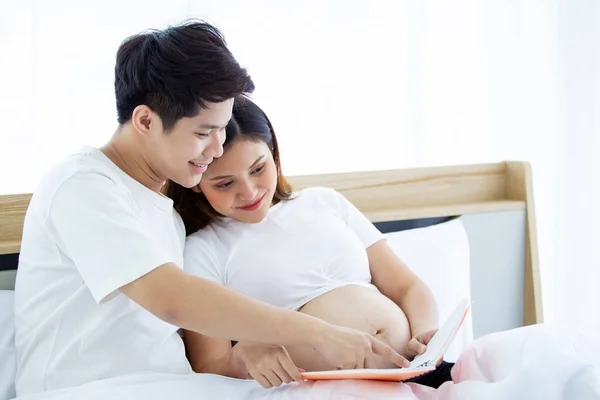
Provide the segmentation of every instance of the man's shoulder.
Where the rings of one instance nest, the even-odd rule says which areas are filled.
[[[55,185],[60,187],[60,184],[74,175],[80,173],[88,173],[92,175],[105,176],[113,178],[119,175],[116,166],[112,165],[108,159],[97,148],[85,147],[78,152],[68,155],[53,166],[43,178],[39,186],[42,187]]]
[[[133,204],[126,191],[120,189],[121,185],[116,182],[117,175],[110,170],[110,165],[105,165],[102,160],[84,151],[67,156],[53,166],[46,174],[39,183],[33,194],[25,215],[22,239],[22,252],[39,255],[44,253],[40,249],[51,248],[50,244],[59,241],[55,231],[57,221],[64,225],[68,225],[75,222],[94,220],[101,213],[108,215],[113,215],[115,205]]]
[[[85,148],[80,151],[64,158],[56,164],[53,167],[42,179],[35,190],[32,197],[30,208],[38,208],[47,209],[50,205],[59,190],[69,190],[71,196],[77,196],[79,193],[84,194],[87,189],[93,186],[102,185],[119,185],[120,179],[118,171],[98,155],[99,150],[91,148]]]

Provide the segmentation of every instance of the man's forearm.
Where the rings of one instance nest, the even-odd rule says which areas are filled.
[[[245,296],[223,286],[209,281],[185,274],[172,292],[170,312],[172,323],[185,329],[191,330],[210,337],[221,338],[229,340],[244,341],[275,345],[282,345],[286,346],[299,344],[318,339],[327,323],[304,314],[278,308]]]
[[[413,337],[427,331],[438,328],[438,315],[435,300],[429,288],[423,282],[419,282],[414,284],[404,292],[402,296],[395,301],[403,311],[407,317],[411,328],[411,333]]]

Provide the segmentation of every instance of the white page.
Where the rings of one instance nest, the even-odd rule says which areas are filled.
[[[445,352],[448,348],[460,328],[466,314],[470,309],[470,303],[468,299],[461,300],[445,323],[440,327],[427,346],[427,350],[422,354],[414,358],[411,364],[410,368],[417,368],[423,366],[430,366],[435,364],[438,360],[442,358]]]

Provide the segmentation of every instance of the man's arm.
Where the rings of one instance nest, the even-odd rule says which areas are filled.
[[[161,266],[119,289],[134,301],[161,319],[176,326],[214,338],[270,344],[290,345],[316,341],[320,335],[328,331],[328,324],[318,319],[299,313],[274,307],[238,293],[219,284],[187,274],[175,265],[170,263]]]
[[[176,326],[215,338],[284,346],[302,344],[307,345],[319,352],[332,363],[332,368],[347,369],[364,368],[366,364],[373,365],[374,355],[379,355],[401,367],[408,367],[410,363],[387,345],[370,335],[352,329],[335,326],[313,317],[293,311],[281,309],[250,298],[213,282],[187,274],[171,262],[155,269],[132,282],[121,287],[121,292],[159,318]]]
[[[56,193],[50,208],[47,223],[48,229],[54,234],[60,247],[73,261],[96,302],[110,301],[115,292],[120,291],[156,316],[177,326],[213,337],[278,345],[305,344],[320,352],[336,367],[347,369],[363,365],[378,354],[401,366],[406,360],[380,341],[369,335],[347,328],[336,327],[304,314],[279,309],[246,297],[222,286],[187,274],[171,262],[171,257],[164,253],[149,229],[139,217],[137,211],[115,182],[104,174],[83,171],[74,175],[64,182]]]

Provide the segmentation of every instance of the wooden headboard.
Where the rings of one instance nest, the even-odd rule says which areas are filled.
[[[440,217],[517,210],[526,210],[524,290],[524,325],[541,323],[543,318],[531,169],[527,162],[502,162],[491,164],[409,169],[300,176],[288,178],[295,189],[316,186],[326,186],[338,190],[373,222],[394,221],[433,217]],[[0,195],[0,254],[14,254],[19,252],[24,216],[32,194]]]

